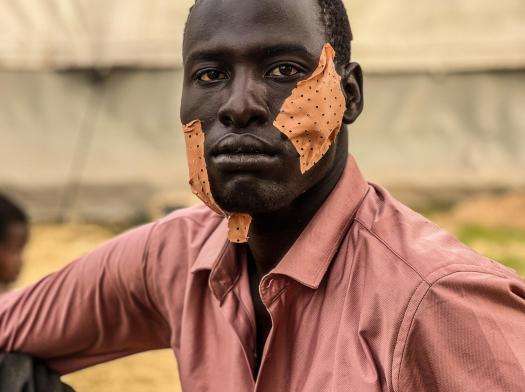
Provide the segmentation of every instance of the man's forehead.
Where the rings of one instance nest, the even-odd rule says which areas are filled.
[[[325,42],[324,34],[315,0],[298,1],[294,0],[199,0],[197,4],[189,18],[184,43],[184,59],[190,52],[203,50],[203,48],[220,48],[229,47],[236,50],[241,48],[276,45],[300,45],[317,53]]]

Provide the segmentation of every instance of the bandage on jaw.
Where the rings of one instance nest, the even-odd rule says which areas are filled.
[[[299,82],[297,86],[285,101],[274,123],[275,127],[290,139],[300,156],[300,169],[303,174],[312,168],[327,152],[341,129],[344,113],[346,109],[345,97],[341,85],[341,79],[336,70],[334,61],[335,57],[335,51],[331,45],[327,43],[323,48],[318,66],[309,78]]]
[[[231,242],[238,243],[247,243],[249,230],[252,218],[246,214],[229,214],[221,209],[214,199],[212,194],[205,160],[204,149],[205,136],[202,127],[202,123],[198,120],[194,120],[188,124],[184,125],[183,129],[185,137],[190,180],[189,181],[192,191],[199,198],[210,208],[217,213],[228,218],[228,223],[229,229],[228,238]]]
[[[330,44],[326,44],[323,48],[318,67],[308,79],[299,82],[290,97],[286,99],[274,123],[275,127],[289,138],[300,155],[300,167],[303,174],[312,168],[326,153],[334,141],[341,128],[343,116],[345,109],[345,99],[341,86],[341,79],[336,70],[334,62],[335,52]],[[230,214],[222,210],[213,197],[207,171],[204,152],[205,137],[200,120],[195,120],[183,126],[185,137],[189,170],[190,184],[193,193],[215,212],[228,218],[228,239],[235,243],[243,243],[248,241],[248,235],[252,219],[250,215],[237,213]]]

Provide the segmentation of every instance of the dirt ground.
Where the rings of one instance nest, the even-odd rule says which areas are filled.
[[[451,231],[462,240],[482,253],[514,268],[525,277],[525,195],[505,195],[497,197],[482,197],[462,203],[450,211],[433,214],[431,218],[445,228]],[[78,392],[119,392],[180,391],[180,387],[175,359],[170,351],[160,351],[147,353],[119,360],[66,376],[64,380],[74,387]],[[115,231],[102,227],[90,225],[38,225],[33,228],[31,241],[27,255],[27,263],[18,285],[23,286],[59,268],[76,257],[93,248],[105,240],[115,235]]]

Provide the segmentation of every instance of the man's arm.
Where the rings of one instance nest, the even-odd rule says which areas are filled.
[[[512,392],[523,391],[525,383],[525,284],[517,278],[480,272],[457,272],[443,278],[430,287],[418,305],[410,326],[405,345],[400,368],[397,391],[458,391],[467,392],[471,391]]]
[[[149,240],[155,225],[148,225],[120,236],[57,272],[41,280],[28,288],[5,295],[0,298],[0,351],[25,353],[45,360],[50,367],[62,374],[138,352],[169,346],[169,328],[150,299],[145,277],[147,270]]]

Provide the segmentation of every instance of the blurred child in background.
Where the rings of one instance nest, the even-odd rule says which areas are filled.
[[[21,270],[23,263],[23,253],[29,237],[29,227],[27,215],[21,208],[4,196],[0,194],[0,293],[6,291],[11,284],[15,282]]]
[[[29,236],[29,222],[26,213],[18,206],[6,197],[0,194],[0,294],[8,290],[11,284],[16,281],[23,265],[23,255]],[[75,392],[72,388],[61,382],[59,376],[50,370],[41,362],[26,355],[16,353],[12,354],[0,353],[0,391],[18,392],[27,391],[66,392]]]

